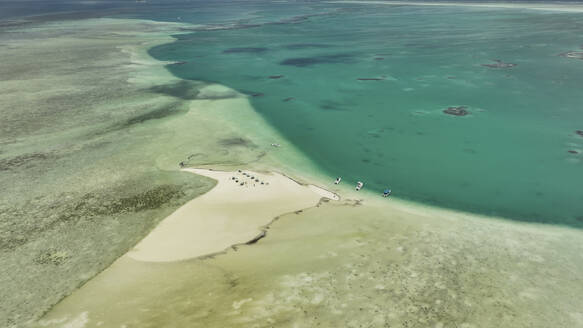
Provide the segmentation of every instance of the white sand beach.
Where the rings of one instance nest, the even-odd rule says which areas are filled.
[[[235,172],[217,171],[205,169],[187,169],[182,170],[215,179],[218,183],[211,191],[187,203],[163,221],[147,236],[128,253],[129,257],[142,261],[165,262],[183,260],[218,253],[234,245],[248,242],[265,234],[263,228],[280,215],[314,206],[324,197],[329,199],[340,200],[336,194],[312,185],[304,186],[285,176],[277,173],[262,173],[250,171]]]

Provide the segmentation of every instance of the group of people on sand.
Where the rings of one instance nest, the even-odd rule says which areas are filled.
[[[232,180],[236,183],[237,183],[241,186],[249,186],[252,184],[255,188],[256,184],[265,185],[269,185],[269,182],[261,181],[259,178],[252,175],[248,173],[238,170],[238,172],[242,174],[244,176],[250,179],[250,181],[244,181],[235,176],[232,176],[231,179]]]

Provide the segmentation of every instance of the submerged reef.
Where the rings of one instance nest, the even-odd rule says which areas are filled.
[[[353,56],[349,54],[335,54],[331,55],[325,55],[309,57],[304,57],[292,58],[286,59],[280,62],[280,65],[284,65],[300,67],[306,67],[321,64],[349,63],[353,62]]]
[[[465,106],[453,106],[448,108],[442,111],[446,114],[457,116],[464,116],[469,114],[469,111],[467,111],[467,107]]]
[[[497,59],[492,60],[496,63],[490,64],[481,64],[481,66],[492,68],[511,68],[516,66],[519,64],[511,63],[507,63]]]
[[[223,51],[224,54],[237,53],[262,53],[268,50],[267,48],[261,47],[241,47],[239,48],[230,48]]]
[[[362,81],[378,81],[386,79],[382,77],[378,78],[357,78],[357,80]]]
[[[332,45],[315,43],[297,43],[295,44],[289,44],[284,46],[284,48],[291,50],[303,49],[316,48],[327,48],[332,47]]]

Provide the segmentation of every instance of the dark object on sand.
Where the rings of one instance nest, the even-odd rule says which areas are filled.
[[[568,150],[569,153],[574,154],[578,154],[579,152],[575,150]]]
[[[266,232],[264,231],[263,230],[260,234],[251,240],[245,243],[247,245],[255,244],[257,242],[261,239],[265,237],[266,236]]]
[[[284,102],[288,102],[295,99],[294,97],[290,97],[283,99]]]
[[[496,59],[492,60],[496,63],[492,64],[482,64],[481,66],[492,68],[511,68],[517,66],[517,64],[511,63],[506,63],[500,60]]]
[[[583,130],[577,130],[574,132],[578,135],[583,136]]]
[[[268,77],[271,79],[279,79],[285,76],[283,75],[272,75]]]
[[[443,112],[450,115],[459,116],[464,116],[469,114],[469,113],[466,108],[468,107],[464,106],[453,106],[451,107],[446,108],[448,109],[443,110]]]
[[[182,169],[185,165],[184,162],[180,162],[179,165]]]

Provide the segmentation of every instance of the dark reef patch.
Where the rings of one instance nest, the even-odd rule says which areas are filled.
[[[27,218],[11,226],[3,226],[4,230],[0,235],[0,252],[16,248],[38,238],[38,235],[58,227],[67,226],[71,224],[127,219],[128,215],[149,210],[156,210],[168,206],[185,197],[184,185],[174,184],[165,184],[154,186],[136,193],[129,185],[127,187],[113,188],[92,191],[78,196],[72,193],[62,194],[53,201],[47,203],[45,199],[36,199],[26,206],[10,207],[4,207],[0,217],[19,217]],[[37,256],[35,262],[42,264],[53,262],[53,264],[61,264],[67,257],[48,251]],[[193,187],[197,188],[205,186],[200,184]],[[124,193],[130,196],[118,197]]]
[[[168,95],[174,97],[186,100],[192,100],[197,99],[198,94],[201,87],[205,83],[196,83],[191,81],[181,80],[181,81],[174,83],[154,86],[149,89],[151,92]]]
[[[99,197],[94,193],[85,194],[73,207],[71,211],[59,217],[59,221],[69,221],[74,217],[84,216],[89,217],[103,215],[109,216],[155,209],[159,208],[172,200],[183,197],[185,194],[180,185],[171,185],[167,184],[153,187],[154,188],[130,196],[104,202],[96,197]]]
[[[63,250],[59,250],[55,248],[51,248],[43,251],[35,257],[33,261],[37,264],[42,264],[40,265],[49,264],[57,266],[62,264],[70,258],[70,256],[67,252]]]
[[[143,123],[150,120],[160,119],[174,115],[185,113],[187,112],[187,109],[181,108],[180,103],[175,103],[170,105],[159,108],[144,114],[138,115],[132,118],[127,120],[123,125],[123,127],[127,127],[138,124]]]
[[[353,55],[347,54],[336,54],[332,55],[325,55],[310,57],[305,57],[291,58],[281,61],[280,65],[294,66],[299,67],[307,67],[319,64],[325,64],[352,63],[354,62]]]
[[[324,12],[318,13],[301,15],[280,19],[282,20],[257,23],[248,23],[245,21],[240,21],[235,23],[215,24],[206,25],[202,26],[190,27],[181,27],[180,30],[185,31],[206,31],[208,32],[224,30],[233,30],[253,28],[272,25],[299,24],[306,21],[311,17],[320,16],[331,15],[335,12]]]
[[[231,138],[227,138],[221,139],[217,142],[222,146],[231,147],[238,147],[236,146],[245,147],[255,147],[255,144],[249,140],[241,137],[233,137]]]
[[[295,44],[290,44],[283,46],[285,48],[291,50],[305,49],[316,48],[328,48],[333,47],[332,45],[316,43],[297,43]]]
[[[490,64],[481,64],[481,66],[492,68],[511,68],[516,66],[519,64],[511,63],[507,63],[497,59],[492,60],[496,63]]]
[[[239,53],[261,53],[265,52],[269,49],[268,48],[260,47],[239,47],[235,48],[230,48],[223,51],[224,54]]]
[[[467,107],[465,106],[453,106],[448,108],[442,111],[446,114],[457,116],[464,116],[469,114],[469,111],[467,111]]]
[[[240,92],[246,95],[253,97],[260,97],[264,96],[264,93],[252,91],[246,90],[240,90]]]
[[[327,110],[342,111],[347,109],[343,107],[343,104],[335,101],[327,100],[325,100],[320,103],[319,108],[324,109],[322,110]]]
[[[47,152],[49,153],[42,153],[39,152],[35,153],[31,153],[19,155],[15,157],[10,158],[0,159],[0,171],[6,171],[24,166],[25,168],[32,166],[36,162],[45,160],[50,159],[55,159],[57,156],[53,153]]]

